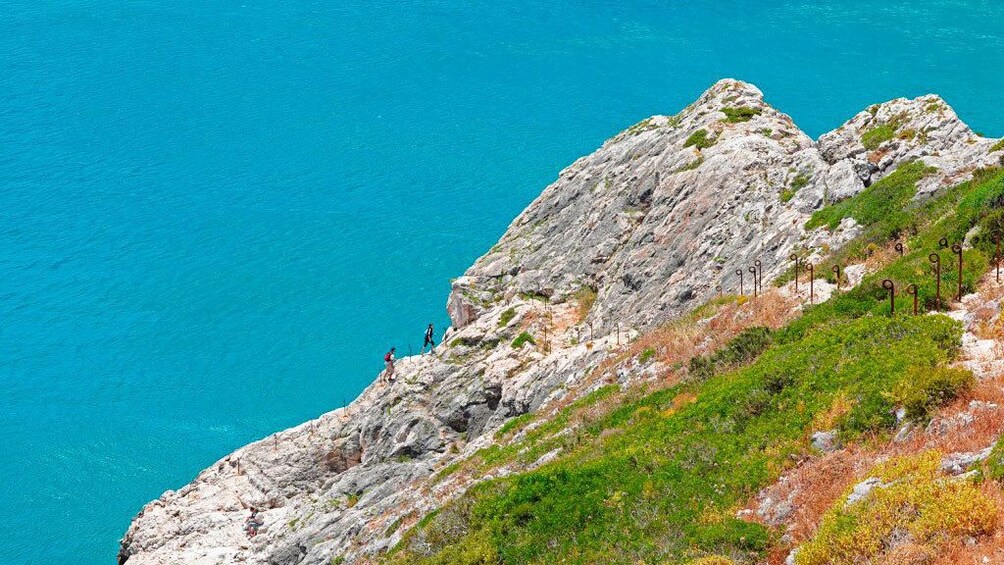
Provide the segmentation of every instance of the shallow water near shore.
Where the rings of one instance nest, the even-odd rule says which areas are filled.
[[[427,322],[445,330],[448,283],[497,240],[510,221],[566,166],[624,128],[654,113],[674,114],[722,76],[751,81],[813,137],[835,127],[870,104],[899,96],[940,93],[974,129],[992,137],[1004,135],[1000,85],[1004,73],[1004,5],[981,2],[909,3],[728,2],[669,7],[649,2],[516,4],[423,2],[320,3],[316,2],[0,2],[0,436],[2,440],[0,513],[6,521],[1,563],[110,563],[133,514],[167,488],[179,488],[205,467],[241,445],[350,402],[377,374],[387,347],[417,351]]]

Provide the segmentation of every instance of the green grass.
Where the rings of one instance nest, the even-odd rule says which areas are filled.
[[[588,428],[588,436],[559,460],[535,471],[480,484],[436,516],[456,526],[453,536],[441,536],[444,529],[435,519],[426,525],[440,534],[430,553],[404,542],[394,558],[407,563],[449,563],[458,554],[495,559],[500,563],[603,563],[672,562],[707,554],[728,554],[750,560],[760,559],[772,540],[765,527],[735,519],[733,509],[775,479],[792,459],[806,450],[805,433],[815,415],[828,409],[837,395],[853,399],[853,408],[839,423],[840,432],[850,438],[867,432],[888,431],[895,423],[890,395],[914,367],[935,367],[952,359],[962,332],[956,323],[942,316],[893,319],[869,316],[813,331],[797,341],[771,349],[750,366],[700,382],[660,391],[619,407]],[[696,401],[674,411],[674,400],[682,391],[698,395]],[[410,540],[423,532],[410,532]]]
[[[502,312],[499,318],[497,326],[500,328],[507,326],[516,315],[516,311],[515,308],[509,308]]]
[[[919,160],[900,166],[897,170],[851,198],[817,211],[806,224],[807,230],[826,225],[831,230],[835,229],[843,219],[849,217],[853,218],[860,224],[867,226],[881,222],[891,225],[893,231],[902,229],[904,221],[909,215],[905,209],[906,205],[916,193],[916,183],[932,170]]]
[[[867,131],[862,134],[861,139],[862,145],[868,150],[875,150],[883,143],[894,138],[896,131],[896,127],[891,124],[883,124]]]
[[[684,147],[694,146],[700,149],[708,148],[714,145],[717,139],[710,138],[707,130],[703,129],[699,129],[689,136],[685,142]]]
[[[756,108],[741,106],[743,107],[724,107],[721,111],[727,116],[723,121],[730,123],[748,122],[754,117],[762,113],[762,109]]]
[[[810,178],[803,174],[798,174],[792,181],[788,188],[782,191],[780,198],[782,202],[787,202],[791,200],[800,189],[805,187],[809,182]]]
[[[1001,139],[990,148],[989,152],[991,153],[1004,149],[1004,139]]]
[[[685,165],[682,166],[672,171],[672,173],[684,172],[697,169],[703,163],[704,159],[703,156],[699,156],[698,158]]]
[[[984,466],[983,475],[987,478],[997,481],[1004,481],[1004,437],[1001,437],[994,446]]]
[[[505,424],[499,428],[495,434],[495,438],[501,438],[514,433],[523,428],[532,421],[536,416],[532,413],[525,413],[508,420]]]
[[[656,129],[659,127],[653,118],[647,118],[628,128],[625,132],[628,136],[636,135],[646,131]]]
[[[511,345],[513,349],[520,349],[524,344],[529,343],[532,345],[536,345],[536,342],[532,335],[525,331],[517,336],[512,342]]]
[[[652,359],[655,355],[656,351],[652,348],[647,348],[641,352],[638,358],[639,363],[643,364],[647,362]]]

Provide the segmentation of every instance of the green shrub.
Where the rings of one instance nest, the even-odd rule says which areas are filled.
[[[537,345],[532,335],[525,331],[517,336],[511,343],[512,348],[516,349],[520,349],[524,344],[529,343],[532,345]]]
[[[672,173],[676,173],[693,170],[697,169],[703,163],[704,159],[703,156],[699,156],[698,158],[693,161],[674,170]]]
[[[497,326],[501,328],[507,326],[516,315],[516,311],[515,308],[509,308],[501,313]]]
[[[762,110],[758,108],[744,107],[724,107],[721,111],[727,116],[723,121],[730,123],[746,122],[751,120],[755,116],[761,114]]]
[[[999,481],[1004,480],[1004,437],[1001,437],[994,446],[985,464],[984,476],[992,480]]]
[[[700,149],[708,148],[714,145],[716,141],[715,139],[709,139],[707,130],[703,129],[699,129],[689,136],[685,142],[684,147],[694,146]]]
[[[881,222],[889,225],[889,230],[893,232],[901,230],[908,215],[904,208],[916,192],[916,183],[932,170],[919,161],[915,161],[900,166],[894,173],[885,177],[851,198],[825,208],[814,213],[806,225],[806,230],[825,225],[831,230],[835,229],[845,217],[852,217],[860,224],[867,226]]]
[[[862,134],[861,139],[862,145],[868,150],[873,150],[886,141],[891,140],[895,135],[897,128],[890,124],[883,124],[867,131]]]
[[[948,539],[969,538],[985,535],[993,531],[997,520],[997,510],[993,500],[969,481],[946,481],[940,470],[941,454],[936,451],[928,451],[917,455],[895,458],[872,469],[869,474],[882,482],[883,486],[876,487],[865,497],[852,504],[846,504],[849,493],[843,497],[824,516],[814,537],[799,548],[795,560],[796,565],[819,565],[865,563],[907,563],[901,559],[894,559],[892,539],[906,534],[914,546],[924,547],[924,553],[936,556],[938,547]],[[910,564],[927,562],[909,560]]]
[[[796,191],[806,186],[811,178],[803,174],[799,174],[793,179],[791,184],[791,188]]]
[[[647,348],[643,350],[639,356],[639,363],[645,363],[654,357],[656,352],[654,348]]]
[[[1001,139],[990,148],[989,152],[991,153],[1004,149],[1004,139]]]
[[[693,380],[705,380],[711,377],[720,369],[729,368],[752,361],[771,345],[771,329],[764,327],[752,327],[744,330],[726,344],[723,348],[708,356],[699,356],[691,359],[688,366],[689,375]]]
[[[908,418],[919,420],[928,419],[936,408],[960,395],[971,388],[976,378],[967,369],[915,367],[909,370],[893,392],[895,401],[905,409]]]
[[[625,133],[630,136],[639,134],[643,132],[658,128],[658,125],[653,118],[649,117],[633,125],[627,129]]]
[[[782,202],[787,202],[791,200],[799,190],[807,186],[811,178],[803,174],[798,174],[792,181],[788,188],[782,191],[780,198]]]

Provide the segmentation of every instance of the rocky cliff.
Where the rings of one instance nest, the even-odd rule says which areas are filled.
[[[806,232],[804,226],[811,213],[828,203],[854,196],[907,162],[919,159],[938,170],[922,178],[917,197],[924,198],[1001,159],[992,140],[975,135],[938,96],[893,100],[864,110],[839,128],[813,142],[787,116],[765,103],[759,89],[739,81],[723,79],[675,116],[654,116],[633,126],[570,166],[514,221],[498,243],[455,282],[447,306],[454,326],[434,355],[401,359],[394,384],[374,382],[350,406],[244,447],[220,460],[178,491],[169,491],[143,508],[123,537],[120,560],[133,564],[234,563],[318,564],[364,562],[395,544],[407,527],[484,478],[443,473],[450,465],[495,442],[496,432],[512,418],[584,395],[600,385],[589,378],[597,367],[613,361],[622,345],[706,301],[720,288],[738,293],[740,268],[747,293],[753,288],[749,265],[759,259],[766,282],[785,270],[789,253],[809,254],[853,237],[859,228],[848,218],[835,231]],[[250,539],[241,528],[250,506],[262,509],[263,532]]]

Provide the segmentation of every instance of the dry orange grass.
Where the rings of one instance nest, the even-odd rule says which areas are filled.
[[[647,334],[638,340],[627,353],[634,356],[648,349],[654,350],[656,359],[668,365],[684,363],[694,356],[715,351],[724,345],[745,329],[756,326],[765,326],[777,330],[797,315],[798,299],[783,296],[773,290],[755,299],[739,300],[720,306],[716,314],[708,319],[694,323],[687,321],[671,324]]]

